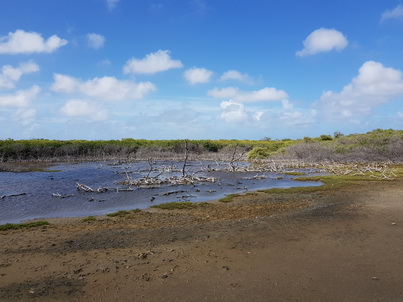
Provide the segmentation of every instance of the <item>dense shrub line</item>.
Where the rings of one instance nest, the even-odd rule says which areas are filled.
[[[331,161],[336,162],[371,162],[380,161],[403,162],[403,130],[387,130],[377,129],[367,133],[346,135],[336,132],[332,135],[324,134],[316,138],[306,137],[300,140],[285,139],[281,140],[271,140],[267,138],[260,140],[156,140],[134,139],[88,141],[84,140],[49,140],[43,139],[17,140],[9,139],[0,141],[0,162],[29,161],[102,160],[112,159],[127,160],[164,159],[182,159],[185,153],[190,155],[192,159],[225,160],[229,161],[247,158],[251,160],[273,158],[271,159],[286,158],[298,159],[313,162]]]
[[[354,134],[346,136],[339,135],[338,137],[324,137],[322,136],[317,139],[308,138],[304,138],[303,142],[290,146],[282,156],[292,158],[301,159],[313,162],[321,162],[325,161],[350,163],[353,162],[357,163],[380,162],[403,162],[403,130],[395,130],[389,129],[387,130],[377,129],[364,134]]]
[[[189,153],[195,155],[212,154],[221,152],[231,154],[236,147],[238,152],[247,154],[246,153],[256,147],[267,148],[274,151],[283,146],[290,144],[291,140],[278,141],[262,140],[156,140],[134,139],[128,138],[120,140],[100,140],[96,141],[76,140],[52,140],[42,139],[20,140],[6,139],[8,140],[0,140],[0,162],[15,161],[71,160],[106,159],[125,159],[130,160],[141,159],[152,157],[156,159],[175,156],[183,156],[186,144]]]

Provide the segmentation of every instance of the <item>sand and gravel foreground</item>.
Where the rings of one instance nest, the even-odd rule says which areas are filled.
[[[0,301],[403,301],[403,179],[393,181],[377,181],[365,182],[337,190],[312,193],[276,194],[259,193],[245,196],[229,204],[215,203],[189,210],[153,211],[136,213],[120,218],[98,217],[96,221],[84,222],[80,219],[62,219],[51,221],[51,225],[39,228],[0,232]]]

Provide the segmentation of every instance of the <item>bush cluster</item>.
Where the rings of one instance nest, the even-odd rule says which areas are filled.
[[[303,142],[294,145],[287,148],[286,152],[286,156],[293,158],[316,162],[321,161],[350,162],[379,162],[383,161],[398,162],[403,162],[403,130],[387,130],[377,129],[364,134],[354,134],[346,136],[340,135],[330,139],[326,138],[322,135],[317,139],[309,139],[304,138]]]

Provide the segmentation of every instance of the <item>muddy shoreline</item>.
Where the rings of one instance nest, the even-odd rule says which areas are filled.
[[[51,220],[51,225],[38,228],[0,232],[0,301],[9,301],[208,301],[403,301],[403,260],[401,256],[403,244],[403,180],[391,181],[366,181],[339,189],[306,193],[279,194],[259,193],[243,196],[228,204],[213,202],[207,206],[184,210],[161,210],[143,211],[123,217],[97,217],[95,221],[84,222],[80,218]]]

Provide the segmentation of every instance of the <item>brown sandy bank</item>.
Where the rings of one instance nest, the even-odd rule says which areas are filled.
[[[392,181],[379,181],[365,182],[336,190],[312,193],[274,194],[261,193],[246,196],[228,204],[214,203],[203,207],[187,210],[140,212],[121,218],[99,218],[92,222],[84,222],[80,219],[54,221],[49,227],[0,232],[0,300],[5,301],[403,301],[403,179]]]

